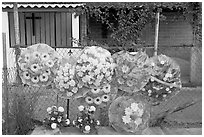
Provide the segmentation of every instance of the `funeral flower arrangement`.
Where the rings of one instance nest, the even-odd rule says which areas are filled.
[[[113,58],[115,63],[116,63],[115,72],[115,81],[117,84],[119,89],[126,92],[132,92],[130,93],[137,92],[143,88],[147,83],[150,77],[150,75],[147,68],[149,67],[147,65],[146,67],[146,62],[148,59],[148,57],[146,53],[142,52],[136,52],[132,54],[132,53],[125,51],[120,51],[120,52],[113,54]]]
[[[111,82],[113,73],[114,66],[112,58],[110,52],[100,47],[94,46],[90,46],[92,47],[87,47],[84,49],[83,50],[81,54],[77,60],[76,67],[76,77],[80,84],[81,85],[90,88],[100,87],[106,84]]]
[[[66,127],[70,125],[70,120],[66,118],[66,115],[64,113],[64,108],[62,107],[58,107],[58,108],[55,106],[51,106],[53,107],[48,107],[47,110],[48,116],[49,114],[48,118],[46,118],[43,122],[46,127],[50,129],[54,129],[53,130],[57,128]]]
[[[82,85],[80,85],[76,79],[75,74],[75,66],[74,59],[75,58],[71,59],[73,57],[65,57],[67,58],[63,58],[60,62],[60,65],[56,72],[56,76],[54,80],[56,88],[59,90],[58,93],[61,97],[68,98],[74,98],[82,92],[86,91],[84,90],[82,90]]]
[[[109,120],[111,125],[119,132],[125,131],[127,132],[131,132],[137,134],[141,134],[142,131],[148,127],[148,124],[150,116],[150,108],[148,104],[141,95],[134,95],[133,97],[127,96],[122,96],[117,98],[111,105],[109,109]]]
[[[143,95],[150,101],[152,105],[157,105],[162,102],[165,101],[170,98],[177,94],[180,90],[181,86],[180,73],[180,69],[178,64],[169,57],[168,57],[164,55],[160,55],[158,56],[157,56],[150,58],[147,64],[150,66],[149,72],[151,73],[151,77],[145,87],[140,90],[139,92]]]
[[[95,130],[97,126],[101,125],[99,124],[101,123],[97,120],[95,120],[94,115],[95,110],[96,112],[96,108],[93,106],[86,106],[80,105],[78,108],[80,112],[76,119],[76,120],[73,121],[73,125],[81,130],[82,132],[87,134]]]
[[[45,44],[41,44],[40,42],[40,44],[36,44],[28,47],[22,52],[18,60],[18,64],[20,68],[19,72],[20,74],[21,79],[23,83],[28,85],[35,86],[46,86],[50,84],[53,81],[54,77],[55,70],[58,65],[58,62],[59,58],[57,54],[54,49]]]

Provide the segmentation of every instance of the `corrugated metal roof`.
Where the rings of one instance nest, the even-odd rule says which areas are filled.
[[[49,8],[47,7],[56,8],[63,8],[61,7],[70,8],[74,8],[80,6],[84,6],[84,4],[63,4],[65,3],[61,4],[42,4],[34,3],[36,4],[28,3],[30,4],[27,3],[25,4],[18,4],[18,8],[22,7],[23,8],[35,8],[33,7],[40,8]],[[3,2],[2,7],[3,8],[13,8],[13,4],[4,4]]]

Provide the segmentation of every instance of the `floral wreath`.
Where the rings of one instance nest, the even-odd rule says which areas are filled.
[[[116,75],[115,76],[115,81],[117,84],[119,89],[126,92],[136,92],[142,89],[147,83],[150,77],[149,73],[145,64],[148,59],[148,57],[146,53],[142,52],[135,52],[134,54],[126,51],[121,51],[117,53],[116,53],[112,56],[114,60],[115,63],[117,64],[115,68]]]
[[[73,121],[73,125],[81,130],[82,132],[87,134],[96,129],[96,127],[100,125],[100,122],[97,120],[95,120],[94,115],[93,117],[95,110],[96,112],[96,108],[93,106],[86,106],[86,107],[82,105],[81,104],[78,108],[80,112],[80,113],[76,119],[76,120]]]
[[[23,83],[26,84],[39,87],[40,86],[48,86],[53,80],[55,72],[56,67],[57,69],[59,57],[58,56],[54,49],[45,44],[40,43],[28,47],[22,52],[18,60],[18,64],[20,68],[19,73],[20,71],[20,76]]]
[[[172,59],[164,55],[160,55],[155,57],[150,58],[148,65],[152,68],[148,70],[151,74],[151,77],[148,82],[146,86],[139,91],[139,93],[140,93],[146,97],[152,104],[153,105],[157,105],[162,102],[174,96],[179,92],[181,87],[180,72],[180,68],[178,64]]]
[[[114,66],[112,58],[110,52],[100,47],[94,46],[90,46],[92,47],[87,47],[82,51],[80,56],[78,57],[76,65],[76,77],[80,83],[84,86],[89,88],[93,88],[102,86],[107,83],[110,83],[112,79],[113,72]]]

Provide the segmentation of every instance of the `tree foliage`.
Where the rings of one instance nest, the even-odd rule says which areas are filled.
[[[167,9],[171,11],[175,11],[183,14],[193,27],[194,29],[194,33],[197,40],[201,41],[202,37],[202,15],[201,17],[202,11],[202,7],[201,3],[197,2],[119,2],[88,2],[90,3],[85,3],[84,12],[88,13],[89,16],[95,18],[102,23],[107,25],[109,30],[112,32],[111,37],[113,43],[113,40],[115,44],[120,45],[126,45],[127,47],[127,43],[131,45],[131,43],[140,44],[144,43],[140,40],[140,38],[142,29],[144,28],[146,24],[152,22],[152,24],[155,20],[155,15],[159,8],[161,11],[160,19],[163,19],[162,10],[163,10]]]

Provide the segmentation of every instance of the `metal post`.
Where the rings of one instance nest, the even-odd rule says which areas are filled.
[[[67,99],[67,119],[69,119],[69,99]]]
[[[5,122],[6,126],[6,134],[9,134],[10,130],[9,129],[8,121],[9,117],[9,112],[8,108],[9,110],[9,104],[8,106],[9,102],[9,93],[8,86],[8,82],[7,75],[8,77],[7,63],[6,44],[6,33],[2,33],[3,43],[3,72],[4,76],[3,83],[3,88],[5,95],[5,104],[6,118]]]
[[[17,73],[16,79],[17,83],[22,83],[20,77],[19,72],[18,57],[20,54],[20,37],[19,26],[19,22],[18,9],[16,1],[14,4],[14,10],[13,8],[14,12],[14,24],[15,38],[15,53],[16,57],[15,59],[16,63]]]
[[[156,14],[156,18],[155,22],[156,20],[155,25],[155,36],[154,49],[154,56],[157,56],[158,48],[158,40],[159,26],[159,22],[160,10],[162,9],[158,9],[157,13]]]

